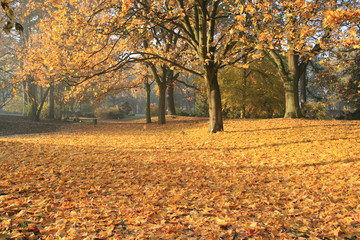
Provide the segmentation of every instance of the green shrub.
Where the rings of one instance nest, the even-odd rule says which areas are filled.
[[[120,111],[118,107],[113,107],[103,106],[95,109],[95,116],[100,119],[119,119],[123,118],[125,114],[124,113]]]
[[[2,108],[4,111],[18,113],[22,113],[23,111],[23,97],[21,95],[17,95],[16,97],[12,99]]]
[[[202,117],[209,117],[209,106],[206,100],[206,98],[200,98],[202,97],[198,98],[197,97],[195,104],[195,116]]]
[[[80,107],[80,111],[76,113],[78,116],[79,117],[87,117],[91,118],[95,117],[94,108],[92,104],[88,103],[81,103]]]
[[[152,103],[150,106],[150,112],[151,116],[158,116],[158,113],[159,109],[157,105],[158,104]]]
[[[241,116],[241,110],[237,109],[233,110],[229,110],[224,112],[224,117],[232,119],[236,118],[240,118]]]
[[[122,103],[119,109],[126,115],[128,115],[132,110],[131,105],[127,102],[123,102],[125,103]]]
[[[356,110],[356,111],[352,113],[352,120],[360,120],[360,109]]]
[[[49,104],[46,102],[45,101],[41,110],[39,119],[42,120],[48,119],[49,117]],[[26,103],[24,107],[24,116],[29,117],[31,118],[33,113],[32,112],[32,104],[30,103]],[[39,110],[39,106],[38,104],[36,112],[37,111]]]
[[[42,108],[40,115],[40,120],[49,119],[49,106],[48,102],[45,102]]]
[[[176,115],[181,116],[190,116],[189,112],[185,110],[180,108],[176,108],[175,111],[176,109]]]
[[[313,119],[323,120],[327,120],[331,119],[328,114],[324,103],[318,102],[310,102],[306,103],[302,110],[303,115],[308,118]]]

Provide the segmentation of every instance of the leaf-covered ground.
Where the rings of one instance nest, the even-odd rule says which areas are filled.
[[[60,131],[53,133],[0,137],[0,239],[230,239],[360,239],[360,121],[318,121],[273,119],[266,120],[225,121],[225,132],[207,135],[207,121],[172,121],[163,127],[155,124],[145,126],[141,121],[128,123],[101,123],[96,126],[89,124],[68,124]]]

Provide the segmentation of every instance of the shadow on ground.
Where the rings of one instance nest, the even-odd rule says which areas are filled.
[[[40,133],[55,132],[63,125],[68,123],[57,121],[47,121],[35,122],[20,116],[0,115],[0,136],[6,136],[22,134],[29,134]]]

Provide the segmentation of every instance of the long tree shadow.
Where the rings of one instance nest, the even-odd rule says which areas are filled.
[[[110,151],[116,153],[120,156],[118,157],[125,156],[131,159],[135,162],[139,162],[134,158],[133,160],[133,155],[136,156],[157,155],[160,153],[172,155],[176,154],[175,155],[187,150],[189,149],[177,149],[177,151],[171,150],[171,152],[165,152],[166,149],[157,148],[151,147],[140,148],[132,147],[114,147],[110,150],[109,148],[104,149],[104,147],[100,146],[87,146],[80,148],[83,150],[78,153],[74,152],[74,147],[64,144],[64,150],[65,152],[69,151],[75,158],[84,154],[87,156],[94,155],[101,155]],[[355,157],[353,158],[340,159],[329,161],[322,161],[313,163],[293,164],[285,164],[282,166],[262,166],[246,165],[238,164],[235,168],[240,169],[253,169],[257,171],[265,171],[277,169],[280,170],[290,168],[288,167],[301,168],[323,166],[340,163],[347,163],[358,162],[360,161],[360,157]],[[55,147],[59,144],[44,143],[38,144],[28,143],[22,144],[21,142],[21,147],[34,150],[35,149],[50,149]],[[160,161],[158,162],[144,163],[140,162],[138,164],[150,164],[156,166],[163,166],[165,161]],[[175,165],[179,165],[179,167],[184,168],[189,166],[181,163],[181,157],[176,161]],[[201,148],[192,150],[196,151],[201,151],[206,150],[210,151],[215,149],[209,148]],[[211,169],[212,167],[207,164],[203,164],[204,169],[208,168]],[[257,146],[259,147],[241,148],[239,149],[245,149],[260,148],[264,146]],[[219,168],[234,168],[233,166],[226,167],[220,165]],[[267,147],[273,146],[278,144],[272,145],[267,145]],[[338,138],[341,139],[349,139],[347,138]],[[14,142],[15,145],[20,143]],[[36,152],[35,155],[40,153]],[[171,163],[172,166],[174,163]],[[295,142],[291,144],[295,144]]]
[[[296,168],[312,167],[321,166],[329,165],[339,163],[347,163],[358,162],[360,161],[360,157],[356,158],[350,158],[339,160],[331,161],[327,161],[315,163],[309,163],[297,165],[293,166]]]
[[[338,124],[316,125],[298,126],[287,127],[275,128],[277,127],[271,128],[266,128],[262,129],[260,128],[256,129],[242,130],[225,130],[226,134],[227,133],[245,132],[243,133],[251,132],[255,132],[281,130],[295,129],[299,129],[304,128],[304,129],[309,128],[324,127],[329,128],[347,126],[355,126],[360,127],[360,124],[358,123],[350,123],[348,124]]]
[[[133,150],[139,150],[158,151],[171,150],[172,152],[193,151],[224,151],[244,150],[257,149],[264,148],[268,148],[282,146],[293,145],[305,143],[309,143],[310,144],[314,142],[339,141],[338,140],[360,139],[359,137],[354,137],[350,138],[346,137],[347,138],[336,138],[318,139],[310,140],[298,141],[286,142],[282,143],[266,144],[253,146],[243,147],[223,147],[219,148],[215,147],[187,147],[177,148],[172,146],[158,147],[148,147],[144,148],[136,147],[122,147],[122,149]]]
[[[346,137],[347,138],[335,138],[319,139],[309,140],[299,141],[295,141],[282,143],[266,144],[254,146],[245,147],[235,148],[237,147],[228,148],[224,147],[220,148],[206,148],[200,147],[202,148],[192,149],[193,150],[217,150],[217,151],[221,150],[225,150],[229,151],[234,150],[245,150],[262,148],[266,148],[273,147],[290,145],[306,143],[320,142],[333,141],[341,140],[358,139],[360,140],[360,138],[358,137],[354,137],[350,138]]]

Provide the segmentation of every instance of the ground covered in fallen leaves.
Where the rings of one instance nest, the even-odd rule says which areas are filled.
[[[360,239],[360,121],[321,121],[276,119],[262,120],[225,120],[225,132],[207,135],[207,122],[202,120],[184,121],[177,119],[169,119],[169,123],[163,126],[155,124],[145,125],[140,121],[127,123],[101,122],[95,126],[91,124],[70,124],[63,126],[60,132],[0,137],[0,239],[214,239]]]

